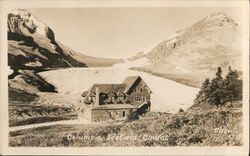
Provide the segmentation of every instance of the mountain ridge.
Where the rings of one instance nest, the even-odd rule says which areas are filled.
[[[228,66],[232,66],[233,68],[241,71],[242,66],[241,61],[242,52],[241,45],[241,27],[232,19],[225,14],[226,13],[213,13],[200,20],[189,27],[174,32],[169,34],[166,39],[161,42],[151,50],[144,56],[152,63],[149,65],[147,65],[140,69],[141,70],[166,77],[167,78],[171,77],[176,77],[184,79],[191,81],[196,81],[200,83],[207,77],[212,77],[211,73],[214,73],[218,66],[221,66],[223,70],[227,71]],[[140,68],[133,68],[138,69]]]
[[[56,40],[55,34],[53,30],[46,24],[34,16],[28,11],[25,9],[14,9],[8,15],[8,46],[9,66],[13,67],[24,68],[52,68],[75,67],[100,66],[110,66],[116,63],[122,62],[122,59],[115,59],[101,58],[93,57],[78,53],[72,49],[66,48],[66,46]]]
[[[15,90],[21,90],[30,93],[35,93],[40,91],[51,92],[56,92],[56,87],[49,83],[37,74],[38,72],[48,70],[65,68],[74,67],[84,67],[103,66],[101,67],[111,66],[114,64],[122,62],[124,60],[118,59],[98,58],[96,57],[88,56],[73,50],[56,40],[55,32],[46,24],[39,19],[34,16],[28,11],[25,9],[13,9],[8,15],[7,21],[8,31],[8,65],[10,66],[8,80],[9,87]]]

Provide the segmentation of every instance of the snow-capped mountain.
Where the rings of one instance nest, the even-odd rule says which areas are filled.
[[[241,70],[242,65],[241,62],[242,51],[240,26],[233,20],[224,13],[213,13],[203,19],[202,19],[193,25],[182,30],[176,31],[168,35],[165,40],[161,42],[148,53],[144,55],[151,61],[151,64],[146,66],[144,70],[164,76],[165,75],[174,75],[181,79],[185,79],[199,82],[203,81],[205,77],[210,77],[219,66],[226,69],[224,73],[226,72],[229,65],[230,65],[235,69]]]
[[[76,52],[57,41],[54,33],[52,29],[46,24],[34,16],[28,11],[25,9],[15,9],[10,13],[8,15],[8,46],[9,66],[13,67],[24,68],[49,68],[70,67],[101,66],[109,66],[121,61],[116,59],[109,59],[97,58],[89,56],[84,55]]]
[[[8,31],[12,33],[17,33],[21,35],[32,36],[36,34],[34,33],[38,33],[43,36],[46,37],[51,40],[55,40],[54,34],[50,27],[46,24],[37,18],[30,14],[31,13],[24,9],[15,9],[9,14],[8,19]],[[27,31],[28,29],[28,33]]]

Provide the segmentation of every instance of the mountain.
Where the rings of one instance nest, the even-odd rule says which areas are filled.
[[[143,51],[139,51],[141,52],[138,52],[134,55],[126,59],[129,61],[135,61],[142,58],[146,58],[144,57],[146,56]]]
[[[8,63],[12,68],[16,68],[15,67],[24,69],[49,68],[77,67],[98,66],[110,66],[114,64],[123,61],[120,59],[115,59],[97,58],[85,55],[78,53],[62,44],[56,41],[55,34],[51,28],[46,24],[37,18],[32,15],[31,13],[24,9],[16,9],[8,14]]]
[[[229,65],[236,69],[241,71],[242,66],[241,61],[242,55],[241,42],[242,36],[241,38],[240,26],[232,19],[223,13],[213,13],[189,27],[182,30],[179,30],[169,34],[166,38],[144,56],[152,62],[143,68],[136,68],[134,69],[142,70],[168,78],[184,82],[190,85],[198,87],[206,77],[211,77],[219,65],[226,72]]]
[[[70,67],[82,67],[105,66],[112,66],[113,64],[123,62],[123,60],[119,59],[98,58],[90,56],[85,55],[77,52],[73,50],[56,40],[55,34],[53,30],[46,24],[37,18],[32,15],[31,13],[24,9],[13,9],[12,12],[8,14],[8,19],[7,23],[8,29],[8,65],[10,66],[9,73],[9,79],[8,83],[11,90],[18,92],[36,93],[40,91],[47,92],[57,92],[57,88],[38,75],[37,72],[46,70]]]

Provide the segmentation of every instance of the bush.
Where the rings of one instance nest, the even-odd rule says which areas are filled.
[[[189,122],[189,119],[184,116],[178,117],[180,116],[175,116],[177,117],[173,118],[169,125],[167,125],[167,128],[174,129],[179,129],[183,126]]]
[[[157,118],[150,118],[131,122],[127,122],[122,124],[108,123],[84,125],[75,124],[69,125],[57,125],[27,129],[18,131],[11,131],[9,134],[9,145],[15,147],[19,146],[28,147],[42,147],[46,146],[51,147],[65,146],[76,147],[102,147],[121,147],[128,146],[132,147],[147,146],[243,146],[243,123],[242,102],[233,102],[232,104],[233,108],[229,108],[225,107],[218,109],[211,107],[207,109],[200,108],[199,110],[188,110],[183,113],[170,115],[166,116],[164,115]],[[115,140],[107,140],[108,135],[114,135],[119,136],[123,135],[140,136],[151,135],[156,137],[160,135],[167,136],[167,140],[162,140],[148,139],[144,140],[140,138],[133,140],[127,139]],[[68,133],[74,136],[93,136],[103,138],[99,140],[82,140],[84,139],[67,140]]]
[[[168,145],[171,146],[177,146],[177,142],[175,141],[177,141],[177,137],[175,135],[171,135],[170,137],[169,135],[168,141]]]
[[[148,108],[149,108],[151,104],[149,103],[147,104],[146,104],[139,108],[135,111],[131,111],[127,117],[127,121],[133,121],[139,119],[140,117],[141,116],[147,113],[148,112]]]
[[[180,112],[178,113],[184,112],[184,111],[181,107],[178,112]]]
[[[138,112],[139,111],[132,111],[132,113],[131,111],[127,117],[127,120],[125,121],[133,121],[139,119],[139,115],[140,116]]]

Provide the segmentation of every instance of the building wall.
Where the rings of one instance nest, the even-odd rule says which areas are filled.
[[[135,99],[135,97],[145,97],[146,99],[146,101],[150,101],[150,91],[146,84],[141,80],[142,81],[137,82],[137,85],[136,83],[132,89],[131,87],[131,90],[128,97],[127,97],[130,102],[133,103],[138,104],[136,103],[140,103],[143,101],[134,101]]]
[[[121,119],[125,119],[130,112],[135,110],[137,109],[93,109],[92,112],[92,120],[91,120],[92,122],[101,121],[114,120]],[[123,111],[125,112],[125,116],[123,116]],[[113,115],[110,115],[111,114]]]
[[[122,119],[126,118],[128,114],[132,111],[137,110],[135,109],[92,109],[88,107],[86,107],[83,112],[78,113],[79,117],[80,117],[92,122],[99,121],[113,120]],[[138,80],[132,87],[129,92],[127,96],[127,100],[132,104],[136,105],[143,102],[143,101],[147,101],[150,102],[150,98],[151,91],[150,90],[147,86],[143,80]],[[99,91],[98,89],[96,90],[97,96],[92,98],[92,103],[88,105],[96,105],[105,104],[99,101],[102,101],[107,98],[104,98],[100,95],[99,97]],[[141,98],[139,97],[143,97],[146,98],[140,101],[135,101],[135,99],[136,97]],[[125,116],[123,116],[123,111],[125,111]],[[149,104],[148,109],[150,109],[150,103]],[[80,100],[82,101],[85,99],[83,98]]]
[[[78,113],[78,119],[79,119],[82,120],[80,119],[91,121],[91,115],[92,117],[91,113],[92,114],[91,108],[85,106],[82,111]]]

